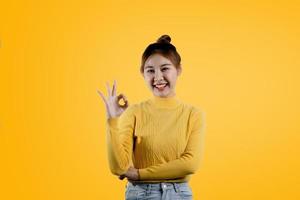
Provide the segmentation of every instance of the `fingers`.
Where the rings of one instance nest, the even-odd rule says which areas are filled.
[[[121,180],[122,180],[127,176],[123,175],[120,175],[119,178]]]
[[[112,90],[111,90],[108,82],[106,82],[107,92],[109,96],[116,96],[116,89],[117,87],[116,80],[114,80]]]
[[[125,103],[126,106],[128,106],[128,100],[126,96],[124,95],[123,94],[123,99]]]
[[[124,94],[121,94],[117,96],[118,101],[118,103],[120,99],[123,99],[125,103],[126,104],[122,105],[119,106],[124,108],[128,107],[129,104],[127,98]]]
[[[106,80],[106,84],[108,96],[112,96],[112,95],[109,84]]]
[[[114,80],[112,92],[113,97],[114,96],[116,96],[116,89],[117,85],[116,84],[116,80]]]
[[[107,103],[107,102],[105,97],[102,92],[101,93],[98,89],[97,91],[99,95],[100,95],[103,100],[106,105]]]
[[[107,89],[108,97],[115,96],[116,96],[117,84],[116,80],[115,79],[113,85],[112,90],[111,90],[108,82],[106,80],[106,87]],[[120,99],[123,99],[125,104],[123,105],[118,104],[123,108],[127,108],[129,105],[127,98],[124,94],[121,94],[117,96],[117,101],[119,102]],[[98,92],[101,96],[105,103],[107,104],[107,100],[104,96],[99,90]]]

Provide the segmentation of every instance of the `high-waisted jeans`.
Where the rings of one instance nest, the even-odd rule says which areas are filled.
[[[192,190],[188,183],[189,182],[172,183],[168,182],[152,183],[133,183],[129,181],[126,185],[125,199],[128,200],[192,200],[193,198],[192,194]]]

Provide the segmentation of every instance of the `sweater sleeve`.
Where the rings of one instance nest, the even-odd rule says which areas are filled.
[[[192,174],[196,172],[200,166],[201,161],[204,148],[204,142],[205,118],[205,112],[195,108],[191,115],[190,120],[191,131],[189,137],[185,150],[178,159],[172,160],[168,162],[154,165],[142,169],[138,169],[140,178],[140,180],[146,180],[169,179],[174,179],[183,177],[189,174]]]
[[[127,172],[128,168],[132,165],[133,138],[133,133],[135,128],[135,124],[136,118],[134,112],[135,106],[133,105],[127,108],[119,117],[115,117],[107,119],[106,122],[107,130],[106,128],[107,135],[106,133],[107,151],[108,159],[110,171],[115,175],[119,176]]]

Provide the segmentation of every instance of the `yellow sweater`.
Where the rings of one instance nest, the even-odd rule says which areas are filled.
[[[130,105],[122,114],[121,116],[107,119],[107,133],[106,137],[109,166],[112,173],[118,176],[125,173],[130,166],[133,166],[139,170],[140,178],[137,182],[182,182],[189,181],[191,177],[200,166],[204,148],[205,112],[194,106],[183,103],[176,96],[165,98],[153,96],[147,100],[136,104]]]

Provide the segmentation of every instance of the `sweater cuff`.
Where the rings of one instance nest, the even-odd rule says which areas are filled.
[[[107,121],[108,125],[111,127],[117,127],[119,117],[110,117],[112,118],[108,118]]]
[[[142,169],[138,169],[139,176],[139,180],[144,180],[148,178],[149,174],[150,173],[148,173],[146,168]]]

